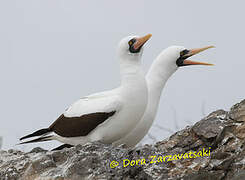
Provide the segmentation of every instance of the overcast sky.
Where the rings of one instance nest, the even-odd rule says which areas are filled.
[[[140,0],[106,1],[84,0],[74,0],[70,1],[60,0],[0,0],[0,80],[1,84],[0,103],[1,115],[0,136],[4,136],[3,149],[16,148],[27,150],[38,145],[47,149],[55,146],[59,143],[51,142],[40,143],[35,145],[15,146],[18,142],[18,138],[40,128],[47,127],[72,103],[79,98],[92,93],[114,88],[118,86],[120,81],[118,62],[116,55],[116,47],[121,38],[132,34],[143,35],[147,33],[153,33],[152,37],[144,49],[143,60],[145,73],[154,59],[163,49],[171,45],[181,45],[187,48],[193,48],[213,45],[217,47],[204,52],[191,59],[195,60],[213,63],[217,66],[209,67],[198,66],[181,68],[169,79],[162,96],[155,124],[171,129],[182,128],[189,124],[193,124],[212,111],[219,109],[229,110],[232,105],[245,98],[244,71],[244,45],[245,39],[244,34],[245,30],[244,19],[245,15],[244,6],[244,1],[204,0],[206,1],[188,0],[183,1],[175,0],[154,1]],[[160,140],[168,136],[168,132],[153,127],[150,133]],[[175,118],[179,127],[176,127]]]

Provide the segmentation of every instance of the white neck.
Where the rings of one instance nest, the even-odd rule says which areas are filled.
[[[149,94],[148,109],[149,107],[152,111],[151,112],[154,117],[151,123],[152,123],[155,118],[156,113],[158,108],[159,103],[161,94],[164,87],[167,81],[172,74],[177,70],[177,66],[173,63],[168,63],[170,62],[167,56],[164,56],[164,54],[160,54],[153,62],[146,76],[146,78],[148,89]]]
[[[147,133],[152,125],[155,118],[158,107],[161,94],[164,87],[164,86],[171,75],[177,70],[177,66],[174,64],[173,59],[166,54],[162,52],[153,62],[146,76],[146,81],[148,89],[148,102],[147,107],[143,116],[139,123],[137,125],[135,129],[125,137],[114,144],[124,144],[124,143],[129,147],[134,147]]]
[[[140,57],[136,57],[132,56],[133,57],[128,57],[127,59],[123,58],[120,58],[120,69],[121,81],[121,85],[125,85],[134,83],[140,79],[138,78],[145,80],[143,73],[140,66],[141,66],[140,60],[137,58],[141,58]],[[135,59],[130,59],[130,58],[134,58]]]

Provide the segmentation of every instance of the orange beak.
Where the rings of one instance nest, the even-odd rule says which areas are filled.
[[[133,46],[135,50],[136,49],[137,49],[144,45],[147,41],[151,38],[152,34],[148,34],[144,36],[136,39],[136,41]]]
[[[186,57],[187,58],[199,53],[208,49],[213,48],[215,47],[213,46],[206,46],[208,47],[193,49],[189,50],[189,52],[182,57]],[[183,62],[184,65],[215,65],[213,64],[202,62],[193,61],[188,59],[185,59]]]

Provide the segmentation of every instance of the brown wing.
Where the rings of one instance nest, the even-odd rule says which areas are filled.
[[[83,115],[79,117],[66,117],[62,114],[49,128],[52,132],[53,131],[59,135],[65,137],[70,137],[85,136],[88,134],[100,124],[102,123],[110,117],[114,115],[116,111],[111,111],[113,112],[99,112],[88,114]]]

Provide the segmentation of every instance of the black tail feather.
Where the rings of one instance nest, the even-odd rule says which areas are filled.
[[[52,131],[53,130],[51,130],[48,128],[43,128],[45,129],[41,129],[33,133],[26,136],[20,138],[20,140],[21,140],[32,137],[39,136],[43,135]]]
[[[61,150],[65,148],[70,148],[74,146],[69,144],[68,144],[64,144],[62,145],[57,147],[51,150],[52,151]]]
[[[19,142],[19,146],[21,144],[33,143],[36,142],[40,142],[52,140],[49,138],[53,136],[51,135],[52,136],[48,136],[42,137],[32,140],[20,143]]]

